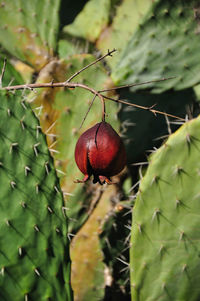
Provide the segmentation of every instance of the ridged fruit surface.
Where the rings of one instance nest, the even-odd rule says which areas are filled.
[[[81,171],[85,176],[83,181],[86,181],[92,174],[94,177],[94,183],[99,182],[103,184],[105,181],[109,183],[110,181],[110,177],[115,175],[119,173],[124,167],[126,163],[126,154],[124,146],[121,138],[120,137],[111,126],[111,125],[103,121],[102,121],[86,131],[80,137],[77,143],[75,150],[75,158],[77,165]]]

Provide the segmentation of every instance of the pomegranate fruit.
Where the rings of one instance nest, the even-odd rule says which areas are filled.
[[[121,138],[111,126],[108,122],[103,121],[98,123],[83,133],[78,140],[76,145],[75,152],[75,160],[77,165],[80,170],[85,176],[82,181],[77,180],[77,182],[86,182],[92,174],[94,177],[93,183],[99,182],[101,184],[106,183],[111,183],[110,177],[115,175],[119,173],[124,167],[126,163],[126,154],[124,145]]]

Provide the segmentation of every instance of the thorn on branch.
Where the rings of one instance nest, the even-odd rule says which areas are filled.
[[[155,110],[153,110],[148,107],[142,106],[137,104],[131,103],[128,102],[123,100],[117,99],[112,98],[104,95],[100,94],[105,99],[107,99],[113,101],[117,103],[119,103],[134,107],[141,109],[146,110],[153,112],[156,117],[156,114],[159,114],[167,116],[173,118],[180,120],[185,122],[185,119],[182,118],[171,114],[166,113],[161,111]]]
[[[29,89],[31,91],[35,90],[27,84],[26,86],[25,84],[25,89]]]
[[[150,107],[148,107],[149,112],[150,111],[158,104],[154,104]]]
[[[147,107],[147,110],[151,112],[156,116],[157,116],[156,113],[156,111],[152,109],[158,104],[154,104],[150,107]]]
[[[110,51],[108,48],[107,56],[108,56],[112,57],[112,53],[116,52],[117,51],[114,47],[114,49]]]
[[[54,88],[53,83],[54,83],[54,79],[52,79],[51,84],[51,88]]]

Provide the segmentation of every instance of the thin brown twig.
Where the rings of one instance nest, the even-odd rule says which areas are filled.
[[[169,77],[160,79],[156,79],[151,81],[141,82],[142,83],[129,84],[115,87],[107,89],[97,91],[100,93],[116,90],[126,88],[135,87],[133,86],[138,86],[146,84],[148,84],[152,83],[165,81],[171,79],[176,78],[174,75],[173,77]]]
[[[25,84],[12,86],[8,86],[1,89],[4,90],[10,91],[15,90],[19,90],[26,89],[33,90],[39,88],[57,88],[55,87],[78,88],[76,87],[82,88],[89,91],[95,95],[98,96],[101,101],[102,105],[102,121],[105,121],[105,116],[106,112],[105,109],[105,105],[104,96],[94,89],[86,85],[79,83],[71,83],[63,82],[55,83],[52,82],[48,83],[43,83]]]
[[[103,59],[107,56],[112,56],[112,53],[116,51],[114,48],[111,52],[108,49],[108,53],[93,62],[77,72],[68,79],[67,81],[59,83],[55,83],[52,81],[49,83],[41,83],[29,84],[21,85],[9,86],[2,88],[2,81],[6,66],[6,60],[5,58],[4,63],[0,79],[0,84],[1,82],[0,89],[10,91],[14,90],[27,89],[32,90],[38,88],[54,88],[58,87],[71,88],[76,88],[78,87],[89,91],[94,94],[94,97],[92,101],[88,111],[81,125],[82,127],[83,122],[84,122],[96,96],[98,96],[101,101],[102,107],[102,121],[105,121],[105,99],[108,99],[115,102],[124,104],[135,107],[152,112],[154,115],[159,114],[170,117],[185,121],[184,119],[174,115],[163,112],[153,109],[154,105],[150,107],[141,106],[136,104],[130,103],[123,100],[116,99],[100,94],[103,92],[119,89],[125,88],[138,85],[147,84],[151,82],[146,82],[137,84],[127,85],[117,87],[105,90],[96,91],[96,90],[86,85],[79,83],[70,83],[70,80],[74,78],[76,76],[81,72]],[[175,77],[171,77],[169,78],[163,78],[158,80],[150,81],[153,82],[159,82],[165,80],[174,78]]]
[[[151,112],[155,115],[155,114],[159,114],[170,117],[180,120],[185,121],[183,118],[170,114],[156,110],[151,107],[147,107],[127,102],[123,100],[116,99],[103,95],[94,89],[83,84],[79,83],[69,83],[63,82],[55,83],[49,82],[51,83],[39,83],[22,85],[10,86],[2,88],[2,90],[6,90],[8,91],[13,90],[30,89],[32,90],[38,88],[53,88],[60,87],[75,88],[77,87],[82,88],[89,91],[100,98],[102,105],[102,121],[106,120],[105,119],[105,103],[104,99],[107,99],[115,102],[120,103],[134,107],[150,111]]]
[[[92,100],[89,105],[89,107],[84,117],[78,130],[79,131],[82,127],[85,121],[92,106],[96,97],[96,96],[95,94]]]
[[[184,121],[186,120],[182,118],[165,112],[160,111],[153,109],[154,105],[152,107],[148,107],[139,105],[132,103],[127,102],[123,100],[116,99],[110,98],[112,97],[103,96],[104,98],[115,102],[120,103],[134,107],[141,109],[142,109],[152,112],[154,115],[159,114],[170,117],[180,120]]]
[[[102,60],[106,57],[108,56],[112,56],[112,52],[113,53],[118,50],[114,49],[111,51],[108,50],[107,54],[104,55],[97,59],[93,62],[89,64],[80,70],[78,71],[74,74],[68,79],[67,78],[66,83],[69,83],[72,79],[78,75],[83,71],[87,69],[98,62]]]
[[[5,57],[4,60],[2,71],[0,77],[0,88],[2,88],[3,79],[6,67],[7,60]]]
[[[114,48],[111,52],[109,49],[107,54],[101,57],[77,72],[71,77],[66,81],[64,82],[55,83],[52,81],[49,83],[38,83],[21,85],[9,86],[3,88],[0,85],[0,89],[10,91],[16,90],[25,89],[33,90],[37,88],[54,88],[58,87],[71,88],[78,88],[76,87],[82,88],[89,91],[95,95],[95,97],[98,96],[101,101],[102,105],[102,121],[105,121],[105,99],[106,99],[119,103],[142,109],[147,110],[153,113],[154,115],[159,114],[170,117],[178,119],[182,121],[186,121],[184,119],[174,115],[163,112],[153,109],[154,106],[150,107],[147,107],[127,102],[123,100],[115,99],[106,96],[101,94],[101,92],[104,92],[112,90],[120,89],[136,85],[140,85],[149,83],[151,82],[146,82],[137,84],[121,86],[122,87],[117,87],[105,90],[97,91],[94,89],[86,85],[79,83],[73,83],[69,82],[69,81],[81,72],[93,65],[107,56],[112,56],[112,53],[116,51]],[[1,79],[1,84],[5,70],[6,64],[6,60],[4,60],[4,63],[0,79]],[[154,80],[154,82],[162,81],[165,80],[173,78],[173,77],[169,78],[165,78],[158,80]]]

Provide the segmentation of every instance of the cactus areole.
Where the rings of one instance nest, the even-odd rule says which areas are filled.
[[[76,163],[78,167],[85,176],[82,181],[77,180],[77,182],[86,182],[92,174],[94,177],[93,183],[99,182],[101,184],[107,183],[111,183],[110,177],[115,175],[119,173],[124,167],[126,163],[126,154],[125,150],[124,145],[121,138],[111,126],[111,125],[104,121],[102,121],[89,129],[82,134],[78,140],[76,145],[75,152],[75,157]]]

